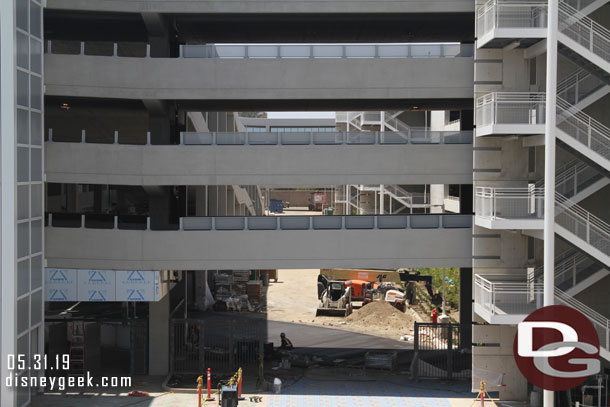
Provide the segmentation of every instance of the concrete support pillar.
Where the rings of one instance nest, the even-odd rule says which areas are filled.
[[[168,103],[161,100],[142,100],[149,114],[149,123],[150,139],[152,144],[171,144],[176,137],[174,137],[175,122],[176,118],[173,108]]]
[[[445,184],[431,184],[430,187],[430,199],[431,205],[430,213],[442,213],[444,208],[445,188]]]
[[[170,352],[169,343],[169,330],[170,308],[170,294],[163,297],[159,302],[149,302],[149,375],[167,375],[169,372],[169,356]]]
[[[145,187],[149,197],[149,212],[151,229],[156,230],[165,230],[172,229],[171,225],[175,223],[176,214],[175,211],[175,198],[173,194],[173,187],[167,186],[162,186],[158,187]]]
[[[208,189],[208,216],[218,216],[218,191],[219,187],[217,186],[209,186]]]
[[[217,200],[218,204],[217,211],[217,216],[227,216],[227,186],[218,186],[217,189]]]
[[[474,214],[473,201],[473,184],[465,184],[460,186],[460,214]]]
[[[236,214],[236,206],[238,205],[235,198],[235,193],[232,187],[225,187],[227,192],[226,194],[227,198],[226,197],[227,203],[227,211],[226,215],[229,216],[235,216]]]
[[[195,186],[195,216],[208,216],[207,186]]]
[[[171,57],[171,39],[169,25],[164,16],[158,13],[141,13],[142,19],[146,27],[148,34],[148,42],[150,45],[150,57],[165,58]]]
[[[460,336],[460,349],[471,349],[472,343],[472,314],[473,310],[472,299],[472,279],[473,277],[472,268],[460,268],[460,296],[459,311],[460,323],[462,324],[462,328]]]

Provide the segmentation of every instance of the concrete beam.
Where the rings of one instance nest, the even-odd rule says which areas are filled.
[[[200,100],[226,101],[231,100],[376,100],[471,99],[473,94],[474,60],[468,57],[450,58],[373,59],[236,59],[176,58],[136,58],[46,54],[45,59],[45,75],[46,95],[51,96],[139,99]]]
[[[329,267],[340,268],[363,267],[386,268],[411,267],[472,267],[472,228],[442,229],[329,230],[254,230],[232,231],[148,231],[62,228],[47,227],[45,233],[47,267],[63,268],[187,270],[220,269],[322,268]]]
[[[472,180],[472,145],[468,144],[361,145],[259,146],[196,146],[192,145],[152,146],[47,142],[45,146],[45,170],[47,182],[121,185],[293,185],[398,184],[470,184]]]
[[[93,11],[180,13],[199,13],[222,14],[230,13],[263,14],[301,13],[305,14],[316,13],[350,14],[373,13],[377,14],[396,13],[473,13],[475,9],[473,0],[410,0],[406,1],[386,0],[367,1],[357,0],[251,0],[239,1],[217,0],[168,0],[164,1],[146,0],[48,0],[46,8],[53,9]]]

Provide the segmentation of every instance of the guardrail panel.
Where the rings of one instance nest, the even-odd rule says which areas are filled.
[[[215,217],[215,230],[245,230],[245,217]]]

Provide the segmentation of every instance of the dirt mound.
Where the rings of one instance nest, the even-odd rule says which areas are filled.
[[[351,315],[346,318],[346,322],[351,325],[360,326],[370,328],[377,328],[380,330],[388,330],[400,332],[407,332],[413,329],[415,318],[412,310],[409,309],[404,313],[398,310],[386,302],[374,302],[364,306],[359,309],[354,311]]]

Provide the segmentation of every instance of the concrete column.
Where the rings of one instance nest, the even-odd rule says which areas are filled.
[[[465,184],[460,186],[460,214],[474,214],[473,201],[473,184]]]
[[[430,213],[442,213],[444,208],[445,188],[445,184],[431,184],[430,187],[430,196],[431,208]]]
[[[149,114],[149,121],[148,125],[151,136],[151,144],[171,144],[173,137],[173,130],[175,127],[175,116],[173,107],[166,102],[161,100],[142,100]]]
[[[472,299],[473,298],[472,293],[472,268],[460,268],[460,291],[459,316],[462,327],[460,335],[460,349],[471,349],[472,343],[472,314],[473,310]]]
[[[239,206],[238,205],[235,198],[235,193],[233,189],[233,188],[226,187],[227,192],[227,196],[226,201],[227,199],[227,216],[235,216],[236,214],[236,206]]]
[[[149,197],[149,212],[151,229],[158,230],[164,230],[171,229],[172,211],[174,206],[172,201],[174,200],[172,189],[174,187],[166,186],[162,186],[158,187],[144,187]]]
[[[227,216],[227,186],[219,186],[217,187],[218,205],[217,212],[217,216]]]
[[[218,186],[209,186],[208,189],[208,216],[218,216]]]
[[[169,329],[170,307],[170,295],[166,294],[159,302],[149,302],[149,375],[167,375],[169,372],[169,355],[170,351],[169,344]]]
[[[195,216],[207,216],[208,208],[207,195],[207,191],[205,186],[195,186]]]
[[[148,42],[150,45],[150,57],[167,58],[171,56],[171,39],[169,26],[164,16],[158,13],[141,13],[142,19],[146,27],[148,34]]]

